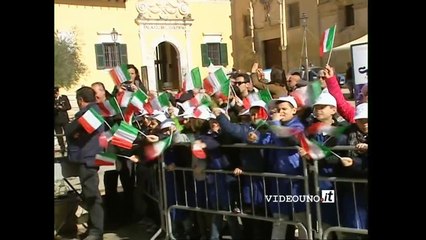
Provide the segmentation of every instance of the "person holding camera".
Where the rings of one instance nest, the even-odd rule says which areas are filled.
[[[54,129],[58,142],[60,146],[60,150],[63,157],[65,153],[65,144],[63,135],[64,133],[64,127],[69,121],[69,117],[67,111],[71,109],[71,106],[67,96],[65,95],[60,95],[59,92],[59,87],[55,87],[54,90]]]

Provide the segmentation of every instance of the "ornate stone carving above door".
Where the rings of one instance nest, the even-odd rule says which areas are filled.
[[[140,19],[151,19],[156,20],[160,19],[169,20],[181,19],[189,15],[190,11],[189,6],[186,0],[139,0],[136,5],[136,8],[139,14],[138,17]]]

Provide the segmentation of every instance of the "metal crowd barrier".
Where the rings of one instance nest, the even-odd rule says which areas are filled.
[[[158,170],[160,185],[159,204],[161,219],[161,227],[151,239],[155,239],[164,230],[167,238],[175,239],[172,230],[172,220],[171,215],[173,210],[177,209],[223,215],[244,218],[248,218],[276,223],[292,225],[296,226],[299,232],[299,236],[307,236],[307,239],[328,239],[331,232],[353,233],[367,235],[369,230],[358,228],[350,228],[342,226],[339,217],[338,192],[337,183],[342,182],[351,183],[353,187],[353,193],[355,194],[355,184],[368,184],[367,179],[355,179],[319,176],[318,172],[318,161],[314,161],[312,168],[313,172],[315,189],[311,189],[308,179],[309,171],[306,161],[303,161],[303,175],[292,175],[262,172],[263,173],[245,172],[239,176],[235,176],[232,171],[222,170],[213,170],[205,169],[202,173],[213,175],[215,179],[214,183],[215,185],[216,207],[212,209],[209,205],[209,198],[207,192],[207,181],[204,180],[205,203],[200,204],[201,199],[198,200],[196,179],[194,178],[187,180],[187,174],[193,173],[193,169],[184,167],[176,167],[171,171],[167,171],[163,156],[161,155],[158,162],[159,166]],[[321,214],[321,203],[305,201],[306,209],[305,215],[306,219],[306,225],[301,222],[294,219],[295,207],[293,202],[291,202],[291,209],[293,218],[287,221],[281,218],[276,218],[272,217],[268,208],[268,203],[264,200],[263,204],[265,209],[264,214],[256,214],[253,201],[251,201],[251,211],[247,211],[243,205],[242,201],[241,178],[243,177],[248,178],[250,183],[251,199],[253,199],[253,178],[261,178],[264,186],[263,191],[265,199],[267,194],[266,182],[274,178],[278,188],[278,179],[288,179],[291,189],[295,180],[303,181],[305,194],[310,194],[314,192],[320,197],[319,181],[330,181],[334,183],[335,198],[336,204],[336,212],[338,220],[338,224],[323,230]],[[219,196],[217,176],[221,174],[235,177],[238,184],[238,201],[240,212],[234,212],[230,203],[227,209],[220,209],[219,204]],[[245,148],[296,149],[296,147],[282,147],[259,145],[237,144],[230,145],[222,145],[221,148]],[[175,202],[169,206],[168,201],[167,185],[173,184]],[[183,191],[178,191],[176,174],[181,173],[183,184]],[[355,146],[335,146],[330,150],[353,150]],[[173,183],[167,182],[166,177],[166,172],[173,173]],[[230,199],[230,191],[227,191],[228,204],[236,199]],[[188,185],[191,180],[193,189],[188,189]],[[174,144],[177,145],[184,145],[190,147],[189,143]],[[314,222],[312,212],[317,216]],[[354,195],[354,205],[357,206],[356,199]],[[195,199],[190,202],[190,196]],[[278,207],[280,215],[282,210]],[[204,204],[206,207],[199,206]]]

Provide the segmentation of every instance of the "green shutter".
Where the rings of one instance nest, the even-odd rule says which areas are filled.
[[[227,44],[225,43],[221,43],[220,46],[220,61],[222,66],[227,66],[228,64],[227,48]]]
[[[106,67],[105,55],[104,50],[103,44],[95,44],[95,49],[96,61],[97,69],[105,69]]]
[[[201,48],[202,62],[202,66],[205,67],[209,66],[210,63],[208,53],[208,48],[207,44],[201,44]]]
[[[120,63],[123,64],[128,64],[127,49],[127,45],[125,44],[119,44],[120,58]]]

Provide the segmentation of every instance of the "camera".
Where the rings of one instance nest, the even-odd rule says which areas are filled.
[[[123,83],[122,86],[123,87],[128,91],[133,91],[132,87],[130,82],[128,83]]]

